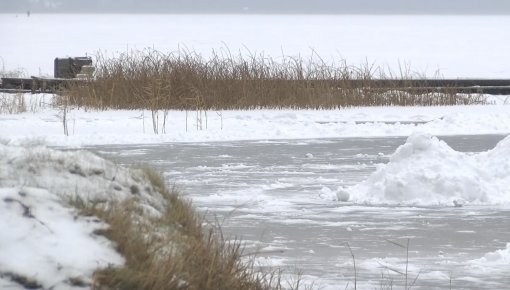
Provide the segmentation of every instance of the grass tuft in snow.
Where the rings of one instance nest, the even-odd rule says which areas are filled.
[[[94,278],[95,289],[212,289],[281,289],[281,279],[276,278],[276,274],[257,274],[254,270],[252,264],[244,262],[241,243],[226,241],[220,231],[213,227],[203,227],[204,221],[196,212],[189,201],[184,200],[175,190],[168,190],[162,177],[152,169],[143,168],[144,178],[150,181],[153,188],[163,194],[164,208],[161,215],[148,219],[144,218],[143,209],[137,201],[135,193],[133,198],[116,203],[99,200],[86,200],[75,198],[68,201],[85,215],[97,216],[108,224],[110,228],[100,233],[117,244],[117,249],[126,259],[125,265],[120,267],[110,267],[96,272]]]

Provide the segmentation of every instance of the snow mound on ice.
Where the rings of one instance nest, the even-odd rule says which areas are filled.
[[[506,248],[487,253],[481,258],[467,261],[466,265],[468,270],[478,273],[482,273],[481,272],[494,275],[494,273],[507,273],[510,266],[510,243],[506,243]]]
[[[124,260],[114,249],[114,245],[106,239],[95,234],[96,230],[104,228],[108,226],[96,218],[80,216],[77,211],[66,203],[66,199],[79,197],[85,200],[121,200],[135,195],[141,201],[148,214],[158,214],[163,203],[159,195],[141,175],[141,172],[120,167],[89,152],[61,152],[42,147],[15,147],[0,145],[0,289],[25,289],[30,281],[32,287],[47,289],[83,289],[83,285],[91,286],[93,273],[98,268],[123,264]],[[75,281],[80,281],[81,287]]]
[[[506,248],[487,253],[482,258],[475,260],[472,261],[473,263],[480,264],[496,266],[510,266],[510,243],[507,243]]]
[[[455,151],[444,142],[427,134],[413,134],[407,140],[405,144],[399,147],[391,157],[388,164],[380,165],[374,173],[365,181],[349,188],[340,188],[337,192],[337,196],[355,203],[376,204],[430,206],[460,206],[470,204],[510,204],[510,137],[505,138],[493,150],[476,154],[468,154]]]

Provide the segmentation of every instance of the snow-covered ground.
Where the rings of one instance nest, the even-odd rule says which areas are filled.
[[[367,15],[363,16],[335,15],[107,15],[70,15],[32,14],[29,18],[24,15],[0,14],[0,24],[4,41],[0,47],[0,69],[13,70],[21,69],[28,75],[53,74],[53,58],[58,57],[91,55],[100,50],[107,56],[122,52],[150,47],[166,52],[182,49],[194,50],[205,55],[210,55],[213,49],[225,55],[236,54],[240,51],[247,55],[257,53],[278,58],[283,54],[293,56],[301,55],[305,60],[315,51],[324,59],[346,60],[348,64],[356,66],[365,65],[388,68],[398,76],[411,72],[434,77],[438,71],[440,76],[456,78],[510,78],[510,43],[507,30],[510,25],[510,18],[506,16],[405,16],[391,15],[381,16]]]
[[[276,110],[185,112],[181,111],[169,111],[165,127],[163,127],[163,112],[159,112],[159,121],[158,134],[154,134],[154,129],[151,112],[138,110],[126,111],[98,111],[83,109],[72,109],[67,112],[66,117],[68,136],[64,135],[63,110],[49,106],[53,95],[33,95],[27,94],[25,102],[28,112],[17,114],[0,114],[0,138],[12,144],[41,142],[54,146],[72,146],[110,144],[141,144],[171,142],[198,142],[273,139],[298,139],[348,137],[408,136],[416,132],[428,133],[433,135],[510,134],[510,102],[507,96],[488,97],[498,105],[451,106],[447,107],[367,107],[332,110]],[[0,94],[0,100],[15,97],[12,95]]]
[[[105,238],[96,234],[96,230],[107,228],[106,224],[94,217],[81,216],[68,202],[80,198],[85,201],[98,199],[103,200],[120,200],[132,197],[131,187],[136,186],[142,189],[150,185],[137,172],[128,170],[85,151],[71,152],[61,152],[38,146],[23,147],[0,145],[0,289],[83,289],[92,285],[94,271],[101,268],[124,264],[124,259],[115,250],[113,244]],[[155,194],[149,194],[140,189],[138,198],[155,212],[162,209],[152,205],[161,204],[162,199]]]

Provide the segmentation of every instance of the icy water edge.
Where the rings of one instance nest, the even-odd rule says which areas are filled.
[[[472,262],[489,252],[504,248],[510,240],[510,209],[501,207],[424,208],[412,207],[376,207],[341,203],[331,200],[330,195],[338,186],[358,183],[374,171],[376,163],[385,163],[398,146],[405,142],[405,138],[359,138],[199,143],[178,143],[154,145],[135,145],[97,146],[89,148],[122,164],[150,164],[162,171],[170,183],[184,190],[198,208],[208,215],[209,219],[219,221],[225,233],[242,239],[246,244],[246,252],[257,253],[257,263],[264,266],[275,266],[303,271],[305,280],[315,281],[326,289],[353,288],[354,274],[349,245],[356,257],[358,288],[377,289],[392,286],[404,287],[406,265],[408,269],[408,284],[414,283],[413,289],[449,289],[451,283],[453,289],[510,289],[510,267],[483,265]],[[456,150],[466,152],[478,152],[490,149],[505,136],[498,135],[448,136],[440,138]],[[406,245],[409,240],[409,262],[406,262]]]

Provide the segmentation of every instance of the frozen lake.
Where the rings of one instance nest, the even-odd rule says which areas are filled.
[[[405,142],[403,137],[388,138],[360,138],[194,143],[177,143],[153,145],[133,145],[97,146],[88,148],[124,164],[148,163],[163,171],[169,182],[185,190],[184,194],[190,197],[196,206],[212,220],[217,219],[227,235],[234,235],[246,242],[246,253],[258,252],[257,262],[263,265],[303,270],[306,280],[313,281],[330,289],[353,289],[353,266],[347,242],[352,249],[356,258],[358,287],[372,289],[381,285],[404,286],[404,275],[406,264],[406,249],[393,244],[406,245],[409,238],[409,254],[408,273],[409,285],[417,277],[414,289],[448,289],[451,283],[453,289],[503,289],[510,284],[508,264],[491,264],[478,260],[488,253],[504,248],[510,239],[510,208],[491,206],[439,207],[384,207],[357,205],[337,202],[331,199],[331,192],[341,185],[351,185],[362,181],[375,169],[375,164],[388,162],[388,155]],[[456,150],[464,152],[478,152],[493,148],[503,135],[479,135],[475,136],[445,136],[440,138]]]
[[[506,37],[510,23],[510,16],[416,16],[388,15],[384,16],[364,15],[156,15],[103,14],[95,15],[65,14],[34,14],[30,16],[10,14],[0,14],[0,24],[3,29],[2,39],[9,39],[0,45],[0,68],[8,71],[21,70],[28,75],[53,75],[53,59],[57,57],[95,55],[99,51],[107,57],[126,51],[153,48],[166,53],[181,49],[195,51],[206,56],[214,51],[227,57],[231,54],[236,55],[240,52],[248,56],[258,53],[278,59],[283,55],[300,56],[306,59],[315,52],[328,62],[345,60],[348,65],[370,67],[377,74],[376,67],[388,69],[397,77],[411,73],[429,77],[506,78],[510,77],[510,38]]]

